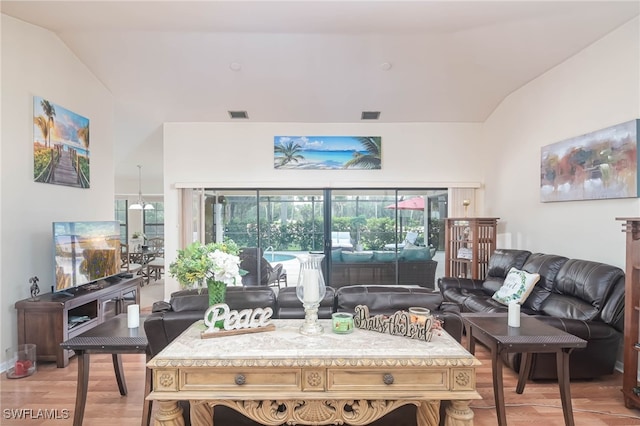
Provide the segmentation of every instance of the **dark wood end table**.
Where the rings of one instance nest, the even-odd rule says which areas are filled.
[[[119,390],[121,395],[127,395],[127,389],[122,365],[121,354],[130,353],[145,353],[149,362],[150,356],[147,338],[143,327],[145,316],[140,316],[140,325],[136,328],[128,328],[127,314],[120,314],[91,329],[60,344],[62,348],[75,351],[78,358],[78,374],[77,391],[73,426],[82,426],[87,395],[89,374],[89,357],[91,353],[111,354]],[[145,397],[141,425],[145,426],[149,425],[151,410],[151,402],[145,398],[151,392],[151,370],[145,367]]]
[[[469,352],[474,354],[476,341],[480,342],[489,348],[491,353],[494,394],[499,426],[506,426],[506,414],[504,402],[504,395],[502,371],[503,366],[502,353],[522,352],[522,357],[516,392],[522,394],[530,371],[532,359],[529,353],[556,353],[556,357],[558,381],[563,410],[564,419],[567,426],[574,426],[570,389],[569,370],[569,356],[573,349],[586,347],[587,341],[544,323],[533,317],[522,315],[520,327],[509,327],[507,323],[507,314],[477,314],[463,313],[462,317],[467,329]]]

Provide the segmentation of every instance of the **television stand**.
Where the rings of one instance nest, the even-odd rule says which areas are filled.
[[[109,283],[116,283],[121,281],[122,279],[123,278],[119,276],[121,275],[113,275],[115,276],[108,277],[103,280]]]
[[[139,304],[142,276],[135,276],[134,278],[124,279],[114,283],[103,281],[96,283],[97,287],[93,290],[82,287],[66,294],[62,292],[41,294],[38,301],[33,301],[29,298],[21,300],[14,304],[18,315],[18,344],[33,343],[37,345],[37,361],[55,361],[59,368],[66,367],[73,351],[62,349],[59,344],[90,329],[121,313],[126,313],[128,304]]]

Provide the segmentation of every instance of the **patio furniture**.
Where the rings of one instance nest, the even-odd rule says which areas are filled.
[[[396,245],[395,243],[385,244],[384,246],[384,250],[400,250],[402,249],[408,244],[412,245],[415,244],[418,236],[418,232],[413,231],[409,231],[406,235],[404,240]]]
[[[287,276],[283,266],[280,262],[274,266],[264,258],[262,249],[257,247],[245,247],[240,250],[239,256],[241,261],[240,268],[248,272],[242,278],[242,282],[244,286],[276,286],[279,288],[283,281],[287,286]]]
[[[354,247],[351,241],[351,236],[350,232],[346,231],[332,231],[331,234],[331,245],[333,249],[338,248],[353,250]]]

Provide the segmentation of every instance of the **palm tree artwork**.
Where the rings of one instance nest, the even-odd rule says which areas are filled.
[[[354,152],[353,158],[345,163],[345,168],[357,167],[364,169],[381,169],[381,137],[359,137],[357,138],[361,143],[366,153]]]
[[[46,146],[46,141],[48,140],[49,128],[47,120],[43,115],[38,115],[40,116],[34,117],[34,124],[39,128],[44,140],[45,140],[45,148]]]
[[[281,145],[276,145],[274,148],[274,152],[277,161],[276,168],[279,168],[293,162],[297,163],[302,160],[304,160],[304,156],[300,154],[302,150],[301,146],[297,143],[293,141],[288,141]]]
[[[81,188],[90,188],[90,141],[89,119],[41,97],[33,96],[33,129],[34,181],[42,183],[71,186]]]
[[[47,121],[47,125],[48,129],[47,134],[47,147],[51,147],[50,139],[51,135],[51,128],[54,127],[54,118],[56,114],[55,108],[47,99],[42,99],[41,104],[43,111],[48,118]]]
[[[372,170],[381,169],[381,137],[377,136],[274,136],[274,168],[279,169],[290,169],[341,170],[349,169]]]
[[[88,149],[89,147],[89,126],[87,125],[77,130],[77,134],[78,138],[82,141],[85,148]]]

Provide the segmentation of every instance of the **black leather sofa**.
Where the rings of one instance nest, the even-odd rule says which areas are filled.
[[[429,308],[434,316],[443,322],[443,328],[460,342],[464,325],[455,305],[442,303],[442,295],[425,288],[415,287],[364,285],[342,287],[337,290],[327,286],[325,296],[319,307],[319,318],[330,318],[333,312],[353,312],[356,305],[364,304],[368,306],[372,315],[391,314],[412,306],[420,306]],[[206,289],[199,292],[195,290],[186,290],[173,293],[168,303],[163,301],[154,303],[151,313],[144,322],[145,331],[149,342],[151,354],[155,355],[159,352],[194,322],[202,319],[208,306],[208,295]],[[287,287],[279,290],[277,294],[272,288],[264,286],[232,287],[227,288],[226,303],[235,310],[263,307],[271,307],[274,311],[273,318],[304,319],[304,314],[302,304],[296,295],[296,287]],[[416,422],[416,408],[409,405],[401,407],[378,420],[371,423],[370,426],[414,426]],[[226,407],[216,406],[214,414],[217,426],[257,426],[258,424]],[[187,401],[181,401],[185,423],[189,425],[189,405]]]
[[[487,275],[484,280],[449,277],[439,279],[439,289],[445,302],[457,304],[461,312],[508,312],[508,307],[492,299],[493,293],[500,288],[511,267],[540,275],[540,279],[521,307],[521,312],[535,317],[555,327],[577,336],[587,341],[587,348],[573,351],[570,360],[570,378],[575,379],[589,379],[613,373],[622,336],[624,313],[624,271],[617,267],[591,261],[571,259],[562,256],[530,252],[525,250],[501,250],[494,251],[489,260]],[[529,379],[557,379],[555,354],[535,354]],[[520,366],[520,354],[512,354],[504,359],[516,372]]]
[[[326,287],[326,294],[319,307],[318,316],[322,319],[330,319],[333,312],[354,312],[355,305],[368,305],[371,315],[392,314],[399,310],[405,310],[412,306],[428,307],[436,317],[443,321],[445,330],[460,342],[463,326],[456,307],[451,304],[444,304],[441,294],[424,288],[414,287],[366,285],[345,286],[337,290],[331,287]],[[154,303],[151,314],[146,318],[144,324],[152,356],[158,353],[193,323],[202,319],[208,306],[208,296],[207,289],[200,290],[185,290],[172,293],[169,303],[162,301]],[[278,295],[271,287],[261,286],[227,287],[226,302],[230,308],[235,310],[271,307],[274,312],[273,318],[294,319],[304,319],[304,310],[300,301],[297,297],[295,287],[287,287],[279,290]]]

